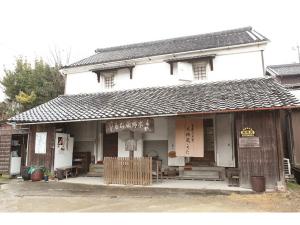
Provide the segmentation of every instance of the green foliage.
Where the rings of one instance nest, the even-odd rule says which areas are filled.
[[[4,87],[6,96],[8,97],[7,102],[11,102],[14,106],[13,114],[14,113],[26,110],[46,102],[54,98],[63,93],[64,89],[64,77],[60,74],[58,65],[51,67],[41,59],[36,60],[33,66],[25,60],[21,58],[17,58],[14,70],[5,70],[5,76],[0,82]]]
[[[20,91],[18,95],[16,97],[16,101],[21,104],[24,105],[32,104],[36,99],[36,94],[32,91],[30,95],[27,94],[22,91]]]

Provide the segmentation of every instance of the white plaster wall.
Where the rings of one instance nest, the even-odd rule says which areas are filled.
[[[163,60],[151,61],[151,60],[146,63],[139,62],[133,69],[133,79],[130,79],[129,70],[125,69],[118,70],[115,76],[115,86],[111,89],[106,89],[104,86],[104,79],[102,76],[99,84],[97,81],[97,77],[95,73],[88,71],[89,72],[72,73],[68,74],[66,83],[65,94],[92,93],[104,91],[108,91],[146,87],[171,85],[184,83],[184,80],[190,80],[193,76],[192,68],[190,64],[184,62],[174,63],[173,71],[173,75],[170,74],[170,65]],[[216,56],[213,60],[214,71],[210,71],[210,66],[207,66],[207,80],[210,81],[259,77],[263,77],[263,72],[261,54],[261,47],[247,47],[249,48],[233,49],[235,50],[229,49],[220,51],[211,52],[211,54],[216,54]],[[185,57],[192,56],[196,56],[186,54]]]
[[[166,118],[154,118],[154,132],[152,133],[145,133],[144,136],[144,140],[168,140],[168,119]]]
[[[68,123],[67,128],[68,133],[70,133],[74,138],[75,148],[77,145],[77,147],[76,151],[91,152],[91,155],[95,157],[95,160],[100,160],[99,157],[99,153],[95,152],[97,151],[97,146],[102,145],[96,143],[97,139],[97,122],[95,121],[90,121],[86,122],[80,122]],[[98,150],[99,152],[99,147]]]
[[[224,55],[220,55],[216,56],[213,62],[214,69],[212,72],[208,67],[208,73],[207,80],[210,81],[226,80],[239,79],[243,79],[259,77],[264,77],[260,50],[255,52],[239,53]]]
[[[89,71],[89,72],[76,73],[67,75],[65,87],[65,94],[71,94],[88,93],[92,93],[99,92],[101,88],[101,84],[97,82],[97,75],[94,73]]]
[[[300,90],[290,90],[290,91],[294,96],[295,94],[296,99],[297,97],[300,102]]]
[[[68,142],[67,149],[63,150],[60,150],[57,146],[55,143],[55,148],[54,165],[54,170],[61,167],[72,166],[73,152],[73,150],[74,138],[70,137],[69,134],[60,133],[56,133],[55,142],[56,144],[58,141],[58,136],[63,137]]]
[[[175,151],[176,147],[175,145],[176,127],[176,119],[174,118],[170,118],[169,117],[167,126],[168,132],[168,152],[173,151]],[[168,157],[168,166],[185,166],[185,158],[183,157],[173,157],[175,158]]]

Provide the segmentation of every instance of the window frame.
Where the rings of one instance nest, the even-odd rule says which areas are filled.
[[[105,72],[104,75],[104,85],[105,89],[112,89],[115,85],[115,77],[116,71],[112,71],[110,72]]]
[[[35,154],[46,154],[47,152],[47,132],[36,132],[35,137]]]
[[[206,61],[194,61],[193,63],[192,61],[193,78],[193,80],[207,80],[207,68],[208,62]]]

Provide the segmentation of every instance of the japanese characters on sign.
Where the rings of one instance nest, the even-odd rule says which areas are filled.
[[[177,119],[176,122],[176,156],[193,157],[203,157],[204,155],[204,141],[203,124],[203,120],[201,119]]]
[[[154,132],[154,120],[151,118],[135,118],[137,119],[118,120],[110,121],[106,123],[106,133],[113,133],[125,130],[135,131],[144,132]]]
[[[255,132],[252,128],[246,127],[247,128],[243,128],[243,130],[241,132],[241,136],[244,137],[254,137],[255,136]]]
[[[240,137],[239,140],[239,147],[242,148],[253,148],[260,147],[260,142],[259,137]]]
[[[256,132],[251,128],[247,127],[243,128],[240,133],[242,137],[239,137],[239,147],[242,148],[255,148],[260,147],[260,141],[259,137],[255,137]]]

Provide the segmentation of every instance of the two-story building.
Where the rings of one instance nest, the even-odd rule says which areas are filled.
[[[61,141],[63,137],[60,133],[64,133],[67,141],[74,137],[74,151],[91,153],[94,162],[101,161],[106,157],[129,157],[128,140],[135,140],[135,157],[149,156],[162,160],[163,169],[176,169],[181,178],[209,179],[222,180],[226,179],[225,171],[235,168],[239,173],[241,187],[250,187],[250,177],[260,175],[266,178],[267,187],[274,188],[284,185],[283,164],[283,154],[279,111],[299,107],[299,102],[295,97],[274,79],[264,77],[264,50],[269,40],[250,27],[232,30],[114,47],[97,49],[94,55],[64,67],[61,71],[66,77],[65,95],[56,98],[46,103],[11,118],[9,122],[30,125],[27,160],[28,164],[41,164],[53,169],[71,162]]]

